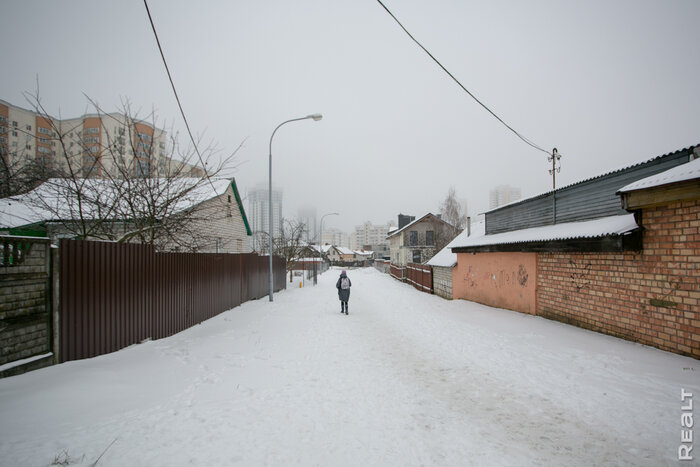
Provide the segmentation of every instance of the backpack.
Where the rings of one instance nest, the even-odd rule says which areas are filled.
[[[349,279],[350,278],[345,277],[341,278],[341,287],[340,287],[342,290],[346,290],[350,288],[350,283]]]

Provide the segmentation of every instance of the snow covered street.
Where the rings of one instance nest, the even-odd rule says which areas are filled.
[[[700,447],[693,463],[677,461],[681,430],[681,389],[692,392],[700,405],[700,365],[698,361],[535,317],[461,301],[449,301],[420,292],[372,269],[348,270],[352,285],[348,316],[342,315],[334,286],[339,270],[331,270],[320,277],[320,287],[291,288],[276,295],[272,304],[266,298],[245,304],[170,338],[148,342],[102,357],[63,364],[0,381],[0,466],[45,466],[62,461],[88,466],[99,458],[98,466],[251,465],[545,465],[633,465],[638,466],[699,465]]]

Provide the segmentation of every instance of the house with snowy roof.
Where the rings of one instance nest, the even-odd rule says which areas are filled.
[[[355,259],[354,251],[348,248],[340,246],[331,245],[327,252],[328,258],[331,264],[352,263]]]
[[[198,178],[113,180],[92,178],[88,179],[51,179],[28,193],[0,200],[0,234],[47,237],[55,241],[59,238],[77,238],[95,240],[141,242],[152,233],[153,243],[160,251],[182,251],[244,253],[250,252],[250,226],[234,179],[205,180]],[[148,212],[152,218],[145,218]]]
[[[694,146],[661,156],[492,210],[485,214],[485,234],[480,236],[462,237],[450,246],[457,259],[453,280],[453,298],[460,298],[556,320],[700,359],[700,161],[700,146]]]
[[[403,268],[409,263],[417,263],[421,264],[434,256],[436,252],[453,239],[459,233],[456,228],[443,220],[438,216],[431,213],[427,214],[402,226],[401,214],[399,221],[400,228],[388,233],[387,238],[389,242],[391,263],[396,267]]]
[[[356,260],[363,261],[368,261],[374,259],[375,252],[371,250],[359,249],[361,250],[355,250],[354,252],[354,256]]]

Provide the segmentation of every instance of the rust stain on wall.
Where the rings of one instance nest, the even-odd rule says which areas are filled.
[[[532,314],[536,314],[536,283],[529,277],[536,272],[536,253],[507,253],[484,253],[470,254],[466,253],[458,254],[458,264],[456,268],[456,277],[461,278],[452,285],[454,298],[461,298],[489,305]]]

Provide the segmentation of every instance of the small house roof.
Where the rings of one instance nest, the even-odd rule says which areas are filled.
[[[354,253],[359,255],[366,256],[371,256],[373,253],[373,251],[367,250],[355,250]]]
[[[429,217],[432,217],[437,220],[445,224],[451,225],[445,221],[441,219],[437,216],[429,212],[420,218],[415,220],[403,227],[403,228],[388,232],[387,237],[388,238],[392,237],[417,224]]]
[[[75,180],[55,178],[49,180],[26,194],[0,199],[0,227],[13,228],[46,222],[70,220],[78,213],[77,200],[73,199],[76,190],[71,188],[72,183],[83,183],[81,190],[86,197],[96,201],[83,206],[81,215],[87,219],[107,219],[118,220],[124,217],[122,213],[130,210],[110,207],[110,199],[118,198],[120,180],[92,179],[81,179]],[[234,179],[212,179],[204,183],[198,178],[179,178],[168,180],[153,180],[153,183],[164,186],[156,188],[172,192],[190,190],[186,195],[177,200],[171,212],[175,213],[184,211],[223,194],[231,185],[248,235],[252,235]],[[42,203],[31,201],[41,199]]]
[[[700,179],[700,158],[675,167],[663,172],[650,176],[629,184],[621,188],[617,193],[622,193],[658,187],[687,181]]]

